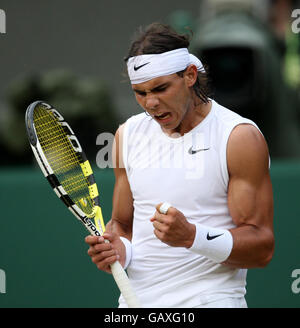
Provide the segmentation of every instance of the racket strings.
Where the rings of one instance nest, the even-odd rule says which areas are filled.
[[[68,170],[69,164],[74,165],[74,160],[76,160],[76,155],[72,156],[75,151],[69,151],[69,139],[59,131],[61,133],[57,133],[57,129],[53,129],[53,122],[50,121],[46,122],[42,122],[46,119],[43,115],[35,120],[35,126],[39,128],[39,130],[43,132],[39,135],[39,139],[44,145],[47,144],[47,147],[42,148],[44,151],[51,150],[51,159],[53,163],[56,159],[60,161],[60,169],[61,171],[64,167]],[[44,127],[48,125],[48,129]],[[64,163],[64,165],[61,164]]]
[[[63,128],[59,123],[57,118],[53,114],[53,113],[39,106],[34,113],[34,121],[37,135],[44,153],[49,163],[51,168],[57,177],[60,183],[74,203],[75,203],[87,214],[91,215],[94,211],[94,201],[91,199],[88,188],[90,184],[87,178],[82,171],[79,160],[68,137]]]
[[[56,127],[52,125],[51,128],[48,128],[48,131],[44,130],[42,126],[38,126],[41,132],[39,136],[39,140],[49,162],[55,173],[61,173],[68,172],[69,169],[79,164],[76,156],[74,151],[70,147],[68,138],[59,131],[59,127]]]

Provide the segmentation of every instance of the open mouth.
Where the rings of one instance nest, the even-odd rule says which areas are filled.
[[[169,113],[163,113],[159,115],[154,115],[154,116],[157,120],[162,121],[169,119],[171,116],[171,114]]]

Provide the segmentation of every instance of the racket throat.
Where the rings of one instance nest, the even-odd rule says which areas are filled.
[[[94,221],[96,226],[98,230],[101,234],[102,235],[105,231],[105,227],[103,218],[102,211],[100,206],[95,206],[95,214]]]

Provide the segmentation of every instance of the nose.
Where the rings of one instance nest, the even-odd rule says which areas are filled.
[[[145,106],[147,110],[154,110],[158,108],[159,104],[159,100],[156,96],[152,94],[148,94],[146,97],[146,99]]]

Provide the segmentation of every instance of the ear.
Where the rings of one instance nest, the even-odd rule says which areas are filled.
[[[198,72],[196,66],[193,64],[192,64],[188,66],[184,73],[184,77],[186,82],[186,84],[188,87],[192,87],[195,83],[197,79],[198,75]]]

